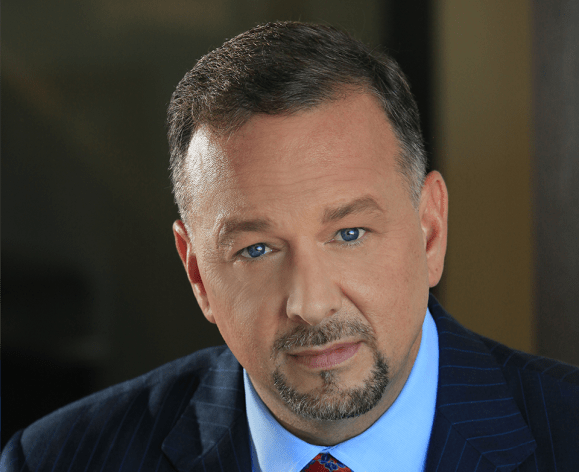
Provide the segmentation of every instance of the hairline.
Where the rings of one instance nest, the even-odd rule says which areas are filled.
[[[247,114],[243,119],[234,120],[215,120],[211,122],[201,122],[192,130],[190,139],[184,153],[184,157],[180,171],[181,176],[178,180],[181,184],[188,183],[191,188],[190,176],[187,171],[187,161],[189,157],[189,149],[196,133],[203,129],[220,139],[228,140],[254,118],[260,116],[291,116],[295,114],[314,110],[326,104],[330,104],[355,94],[366,94],[371,96],[380,108],[386,121],[392,130],[397,142],[397,150],[394,156],[396,170],[403,180],[412,205],[416,211],[419,205],[420,195],[425,175],[417,169],[413,169],[409,172],[405,165],[416,161],[407,154],[413,151],[408,150],[388,115],[385,105],[385,101],[378,90],[370,84],[361,84],[357,85],[336,83],[334,89],[329,97],[322,98],[314,104],[294,105],[283,111],[276,113],[252,112]],[[189,224],[189,217],[192,212],[190,207],[194,204],[190,194],[187,200],[189,208],[182,208],[178,201],[179,213],[188,230],[193,229]]]

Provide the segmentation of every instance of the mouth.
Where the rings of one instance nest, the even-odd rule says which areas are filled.
[[[352,357],[357,353],[361,344],[361,340],[360,342],[344,343],[337,344],[322,350],[306,350],[293,354],[289,354],[290,358],[296,362],[310,368],[323,368],[325,369],[339,365]]]

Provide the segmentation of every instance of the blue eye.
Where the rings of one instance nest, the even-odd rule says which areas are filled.
[[[257,258],[262,256],[267,253],[271,252],[271,248],[269,248],[265,243],[259,243],[249,246],[242,250],[241,256],[248,258]]]
[[[346,228],[341,230],[340,230],[336,236],[336,239],[341,241],[348,242],[354,241],[360,238],[365,232],[365,230],[361,228]]]

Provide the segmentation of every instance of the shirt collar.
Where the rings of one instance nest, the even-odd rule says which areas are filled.
[[[251,439],[252,459],[255,471],[284,470],[291,472],[298,472],[313,458],[320,452],[327,452],[356,472],[363,472],[377,469],[377,463],[382,470],[422,471],[424,465],[434,417],[438,377],[438,336],[435,324],[428,309],[422,327],[422,336],[418,354],[405,385],[395,401],[385,413],[368,429],[361,434],[335,446],[328,447],[312,445],[298,438],[289,432],[277,422],[256,392],[245,369],[243,371],[247,414]]]

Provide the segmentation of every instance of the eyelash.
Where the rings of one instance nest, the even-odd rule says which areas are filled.
[[[363,233],[356,240],[350,241],[339,240],[336,242],[339,242],[341,246],[344,246],[349,248],[358,246],[363,243],[364,238],[365,234],[369,232],[366,228],[360,227],[354,227],[352,228],[343,228],[339,230],[335,233],[335,235],[333,241],[339,233],[345,229],[354,229],[361,230]]]
[[[236,253],[237,258],[239,258],[244,261],[250,262],[254,262],[258,260],[263,259],[263,255],[264,256],[272,252],[273,252],[273,250],[268,244],[259,242],[261,243],[256,243],[256,244],[245,247],[241,250]],[[242,256],[242,253],[247,250],[252,246],[259,245],[257,244],[262,244],[271,250],[259,257],[254,257],[256,258]]]
[[[356,247],[360,245],[364,242],[364,235],[370,231],[366,228],[360,227],[354,227],[352,228],[342,228],[335,233],[333,239],[329,242],[335,241],[339,243],[341,247],[351,248]],[[362,230],[363,234],[357,239],[352,241],[336,240],[336,236],[345,229],[355,229]],[[254,258],[242,256],[242,253],[250,247],[256,245],[251,245],[246,247],[245,247],[236,253],[235,257],[244,261],[245,262],[255,262],[265,258],[262,256]],[[266,243],[261,242],[255,244],[262,244],[266,246],[273,251],[273,249]],[[263,255],[269,254],[268,252]]]

